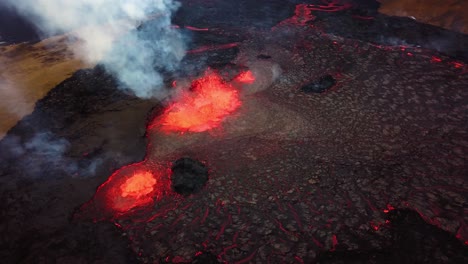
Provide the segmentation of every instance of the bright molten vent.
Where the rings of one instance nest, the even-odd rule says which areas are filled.
[[[158,182],[156,179],[156,175],[148,171],[139,169],[122,176],[111,177],[107,182],[103,184],[103,187],[107,187],[105,191],[103,190],[106,196],[106,204],[115,211],[122,212],[126,212],[132,209],[153,203],[155,198],[158,196]]]
[[[223,80],[218,73],[210,71],[200,78],[192,82],[192,89],[183,93],[178,101],[171,105],[156,123],[162,125],[162,130],[167,131],[183,132],[187,131],[194,132],[201,132],[209,130],[219,126],[222,121],[230,114],[240,107],[241,103],[238,92],[233,86]]]
[[[121,190],[121,196],[125,198],[125,197],[138,199],[147,195],[151,193],[154,189],[154,187],[157,181],[150,172],[138,172],[126,180],[124,184],[122,184],[120,188]]]
[[[99,187],[93,199],[82,207],[82,212],[89,213],[98,219],[103,219],[123,215],[136,209],[145,208],[152,205],[157,201],[159,201],[170,188],[166,170],[159,166],[142,162],[120,168],[111,175],[108,180]]]

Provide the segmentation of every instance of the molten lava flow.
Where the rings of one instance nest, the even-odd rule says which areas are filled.
[[[104,210],[99,211],[111,213],[113,216],[125,213],[135,208],[150,205],[164,193],[167,185],[163,178],[163,173],[155,169],[151,169],[142,163],[137,163],[122,168],[118,170],[111,175],[108,180],[99,187],[93,199],[96,208],[100,207]]]
[[[121,197],[133,197],[137,199],[148,194],[152,192],[156,183],[156,180],[151,173],[147,172],[140,172],[127,179],[124,184],[120,185],[121,193]]]
[[[224,82],[218,74],[213,72],[207,72],[204,76],[192,83],[193,92],[188,91],[183,94],[181,100],[175,103],[165,112],[159,122],[163,126],[163,130],[170,131],[182,131],[201,132],[212,129],[220,125],[223,119],[237,109],[241,104],[238,93],[231,85]]]
[[[202,52],[220,50],[225,49],[229,49],[238,46],[238,43],[227,43],[229,44],[215,45],[203,46],[187,51],[188,54],[200,53]]]
[[[248,71],[242,72],[242,73],[238,75],[235,79],[235,81],[242,83],[249,84],[253,84],[251,83],[255,82],[255,78],[252,72],[250,70]]]
[[[209,31],[209,29],[207,28],[199,28],[191,26],[185,26],[185,28],[193,31]]]
[[[348,9],[352,7],[352,4],[348,3],[347,1],[337,0],[332,0],[328,1],[324,1],[324,4],[320,5],[316,5],[312,4],[307,6],[310,10],[326,12],[336,12]]]
[[[137,171],[129,176],[120,178],[111,177],[112,180],[105,183],[107,190],[103,190],[105,193],[107,204],[114,210],[120,212],[126,212],[134,208],[149,204],[153,202],[156,195],[157,197],[156,186],[158,182],[153,174],[148,171]]]
[[[81,207],[80,213],[77,217],[91,218],[95,220],[100,220],[123,217],[133,214],[139,210],[143,210],[152,206],[156,201],[160,201],[170,190],[170,183],[166,169],[161,166],[145,161],[122,167],[114,172],[104,183],[100,185],[92,199]]]
[[[316,17],[312,14],[312,11],[329,12],[335,12],[342,11],[348,9],[352,7],[352,5],[346,1],[336,0],[331,0],[329,1],[323,1],[323,4],[300,4],[296,5],[295,9],[294,16],[283,21],[279,24],[291,24],[295,25],[304,26],[309,22],[315,20]],[[365,19],[372,19],[369,17],[362,17]]]

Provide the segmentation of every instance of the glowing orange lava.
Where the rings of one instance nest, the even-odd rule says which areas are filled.
[[[119,177],[115,174],[120,174],[118,170],[107,182],[102,185],[104,194],[106,196],[107,204],[111,206],[112,209],[119,212],[126,212],[134,208],[150,204],[152,203],[157,195],[156,190],[156,186],[158,182],[155,177],[151,172],[143,170],[138,170],[127,176]]]
[[[133,197],[137,198],[137,199],[150,193],[154,190],[154,185],[156,184],[156,180],[150,172],[140,172],[127,179],[124,184],[120,185],[121,193],[121,197]]]
[[[99,213],[117,215],[121,215],[126,213],[137,207],[149,206],[159,199],[167,189],[167,181],[163,176],[164,174],[160,168],[151,168],[142,163],[136,163],[122,168],[116,171],[110,176],[108,180],[101,185],[93,198],[93,202],[98,206],[105,206],[101,210],[97,209]]]
[[[165,131],[178,131],[182,132],[186,131],[197,132],[201,132],[212,129],[220,125],[224,118],[236,110],[241,104],[238,92],[233,86],[227,83],[215,72],[207,72],[204,76],[194,81],[192,84],[193,91],[187,91],[182,94],[181,99],[168,108],[159,121]]]
[[[236,81],[247,84],[253,84],[251,83],[255,82],[255,78],[252,72],[250,70],[248,71],[243,72],[236,77],[235,80]]]

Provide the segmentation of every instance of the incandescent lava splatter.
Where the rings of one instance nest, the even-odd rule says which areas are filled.
[[[246,84],[251,84],[255,82],[255,78],[251,70],[240,73],[234,80],[234,81]]]
[[[108,190],[103,190],[106,197],[106,204],[114,210],[120,212],[126,212],[138,207],[144,206],[152,203],[157,195],[157,187],[158,182],[155,177],[158,176],[146,170],[136,170],[135,172],[120,176],[121,177],[113,176],[119,173],[118,170],[108,181],[101,186]]]
[[[151,205],[162,197],[169,187],[168,181],[163,169],[150,166],[142,162],[123,167],[114,172],[98,189],[92,200],[84,205],[82,208],[84,215],[90,214],[97,219],[104,219],[116,217],[120,215],[124,215],[136,209],[140,209]]]
[[[204,76],[196,80],[192,84],[192,91],[186,91],[181,95],[181,99],[168,108],[159,120],[153,123],[152,127],[156,124],[162,125],[162,130],[169,132],[174,131],[183,132],[187,131],[194,132],[201,132],[209,130],[219,126],[222,121],[230,114],[240,107],[241,103],[238,92],[233,86],[227,83],[215,72],[207,72]]]
[[[122,190],[121,196],[125,198],[126,197],[133,197],[137,199],[146,195],[152,192],[156,183],[156,180],[150,172],[138,172],[126,180],[125,183],[120,186],[121,192]]]

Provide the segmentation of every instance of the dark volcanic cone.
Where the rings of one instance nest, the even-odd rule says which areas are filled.
[[[172,173],[171,177],[173,190],[178,193],[183,195],[187,195],[198,192],[204,185],[208,180],[208,170],[205,165],[199,161],[189,158],[185,157],[175,161],[171,169]]]

